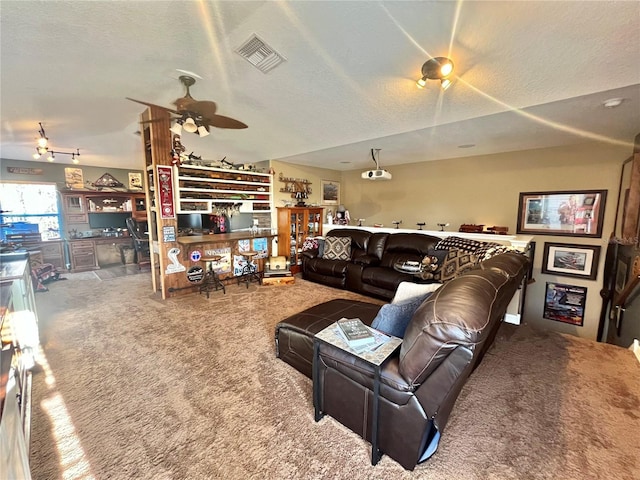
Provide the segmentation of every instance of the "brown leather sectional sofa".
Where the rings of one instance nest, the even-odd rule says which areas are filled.
[[[442,238],[418,233],[374,233],[357,229],[334,229],[325,236],[344,237],[351,237],[351,260],[329,260],[318,256],[318,249],[303,252],[302,278],[337,288],[340,288],[384,299],[392,299],[399,284],[404,281],[414,281],[412,275],[394,270],[394,263],[405,261],[420,261],[428,254],[428,250],[433,248]]]
[[[378,445],[380,450],[410,470],[433,453],[462,387],[491,344],[512,297],[525,280],[528,267],[528,257],[515,253],[503,253],[490,258],[445,284],[433,293],[420,305],[411,318],[400,347],[382,367],[378,419]],[[319,391],[319,410],[337,420],[368,441],[372,439],[372,428],[374,368],[368,363],[336,347],[322,343],[319,349],[318,379]],[[314,335],[342,317],[357,317],[370,325],[381,306],[370,303],[338,299],[321,304],[285,319],[276,326],[275,336],[277,356],[309,377],[312,373]]]

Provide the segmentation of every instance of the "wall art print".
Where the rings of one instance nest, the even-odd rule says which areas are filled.
[[[600,246],[568,244],[546,242],[545,241],[541,273],[546,274],[554,274],[563,276],[583,278],[590,280],[596,280],[599,260]]]
[[[570,324],[577,326],[583,326],[586,301],[587,288],[585,287],[547,282],[546,287],[543,318]]]
[[[588,237],[600,238],[602,235],[604,212],[607,190],[586,190],[584,191],[533,192],[520,193],[518,210],[517,229],[517,234],[529,234],[563,236]]]

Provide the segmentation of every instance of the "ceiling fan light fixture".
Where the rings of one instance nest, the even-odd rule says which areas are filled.
[[[446,90],[451,86],[452,82],[450,79],[445,78],[441,80],[441,88],[444,90]]]
[[[417,80],[416,84],[418,88],[422,89],[425,87],[426,83],[426,77],[423,77],[418,80]]]
[[[200,137],[204,137],[209,135],[210,133],[206,126],[202,125],[200,125],[199,127],[198,125],[197,131]]]
[[[53,155],[53,151],[47,158],[47,159],[49,162],[53,162],[55,158],[54,153]]]
[[[175,134],[180,135],[182,131],[182,127],[181,120],[178,120],[170,129],[170,131]]]
[[[195,122],[193,118],[192,118],[188,116],[187,117],[184,121],[182,127],[186,132],[193,133],[197,131],[198,127]]]

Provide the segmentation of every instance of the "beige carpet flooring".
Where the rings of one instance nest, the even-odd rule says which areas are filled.
[[[370,445],[327,416],[317,424],[313,419],[311,381],[274,356],[274,324],[291,314],[330,298],[364,298],[298,279],[293,286],[229,286],[226,295],[215,291],[210,299],[198,294],[162,301],[152,293],[148,274],[113,277],[70,273],[67,280],[48,284],[49,292],[37,294],[43,350],[34,378],[31,462],[34,479],[411,479],[638,479],[640,474],[640,367],[630,351],[567,336],[537,332],[526,326],[503,326],[490,352],[462,390],[435,456],[409,473],[385,455],[376,467],[370,465]]]

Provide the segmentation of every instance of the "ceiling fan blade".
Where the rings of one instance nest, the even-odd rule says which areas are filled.
[[[131,97],[126,97],[128,100],[141,104],[151,107],[152,107],[158,108],[178,115],[181,113],[176,110],[150,103],[130,98]]]
[[[229,117],[218,115],[216,115],[212,118],[207,118],[202,120],[207,123],[207,124],[217,128],[236,129],[243,129],[249,127],[244,123]]]
[[[189,106],[188,110],[199,115],[204,118],[212,118],[216,116],[217,106],[215,102],[211,101],[193,101]]]
[[[165,121],[165,119],[163,118],[154,118],[156,119],[145,120],[139,121],[140,124],[157,123],[155,122]],[[170,120],[173,120],[181,117],[171,117]]]

